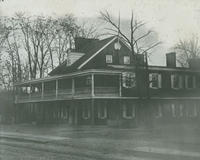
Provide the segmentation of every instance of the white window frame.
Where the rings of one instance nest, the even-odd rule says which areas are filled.
[[[131,88],[136,87],[136,74],[131,72],[123,72],[122,75],[122,86],[125,88]],[[126,81],[127,83],[127,79],[125,78],[127,78],[132,81],[129,83],[132,85],[127,85]]]
[[[91,118],[89,117],[91,116],[90,113],[90,108],[87,106],[83,106],[82,113],[82,118],[86,120]],[[89,116],[85,116],[85,110],[87,107],[87,115]]]
[[[162,88],[162,75],[159,73],[150,73],[149,76],[149,87],[153,89],[157,89]],[[152,82],[153,80],[153,76],[155,75],[159,78],[157,80],[159,81],[157,82],[158,84],[155,88],[155,85],[154,87]]]
[[[171,77],[171,88],[174,89],[182,89],[183,87],[183,76],[181,75],[176,74],[172,74]],[[175,82],[175,76],[179,77],[178,78],[178,87],[176,87],[174,86]]]
[[[127,107],[130,107],[130,106],[127,106],[131,104],[126,103],[123,103],[123,118],[128,119],[134,119],[135,117],[135,105],[132,105],[131,106],[132,108],[132,112],[131,116],[127,116]]]
[[[101,119],[106,119],[107,117],[107,106],[103,106],[99,105],[98,108],[98,118]],[[102,117],[100,110],[102,107],[103,109],[103,111],[104,115]]]
[[[123,59],[123,63],[127,65],[131,64],[130,63],[130,56],[124,56]]]
[[[108,64],[112,64],[113,62],[113,56],[111,55],[106,55],[106,63]]]

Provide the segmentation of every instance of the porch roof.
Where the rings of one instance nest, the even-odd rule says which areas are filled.
[[[15,83],[14,86],[26,85],[36,83],[44,82],[60,79],[66,78],[75,77],[82,75],[94,74],[95,72],[95,74],[116,75],[120,74],[123,71],[115,70],[111,70],[95,69],[87,69],[89,70],[79,71],[75,72],[61,75],[51,76],[43,78],[33,79],[34,80],[29,80],[22,82]]]
[[[53,80],[67,78],[72,77],[76,77],[81,75],[96,74],[103,74],[107,75],[119,74],[123,72],[132,71],[136,68],[134,66],[114,65],[109,65],[107,69],[94,69],[82,70],[71,73],[68,73],[60,75],[50,76],[48,77],[31,80],[26,81],[17,83],[13,86],[26,85],[33,83],[36,83],[45,82]],[[171,68],[163,66],[148,66],[148,70],[151,71],[161,71],[174,72],[182,72],[195,73],[199,73],[200,75],[200,71],[198,70],[192,70],[189,68],[185,68],[181,67]],[[140,67],[141,69],[145,69],[145,67]]]

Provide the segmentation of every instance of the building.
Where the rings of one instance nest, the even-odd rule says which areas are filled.
[[[187,121],[196,120],[200,115],[200,60],[191,60],[188,68],[176,67],[176,53],[167,53],[166,58],[167,66],[148,66],[147,68],[143,55],[137,55],[135,58],[131,53],[131,51],[123,39],[115,36],[101,40],[95,39],[76,38],[75,43],[75,48],[68,56],[67,60],[50,72],[49,77],[22,82],[15,84],[16,92],[15,102],[16,110],[16,122],[31,122],[35,121],[43,123],[62,122],[72,124],[90,124],[109,125],[136,126],[142,124],[156,122]]]

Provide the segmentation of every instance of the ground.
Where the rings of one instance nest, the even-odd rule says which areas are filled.
[[[41,125],[20,124],[16,125],[0,125],[0,160],[58,160],[56,159],[63,160],[172,160],[195,160],[200,159],[200,140],[199,136],[200,132],[200,127],[196,125],[187,125],[183,124],[175,125],[164,125],[159,127],[147,128],[112,128],[104,126],[78,126],[74,127],[67,125]]]

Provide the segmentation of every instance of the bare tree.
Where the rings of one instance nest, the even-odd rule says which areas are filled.
[[[141,54],[143,54],[147,52],[153,48],[160,44],[160,42],[154,42],[149,45],[144,45],[144,44],[140,42],[143,41],[150,36],[153,32],[152,30],[149,30],[144,33],[140,29],[145,26],[145,22],[141,21],[139,21],[136,19],[134,19],[134,16],[132,11],[130,22],[130,25],[126,27],[130,32],[127,36],[124,31],[123,32],[118,24],[117,24],[107,10],[104,12],[100,12],[100,18],[112,26],[112,28],[106,28],[109,32],[110,30],[109,34],[113,34],[114,35],[118,34],[122,37],[123,37],[126,42],[130,47],[132,52],[132,55]]]
[[[75,37],[79,37],[80,36],[86,38],[97,38],[98,36],[98,34],[95,26],[88,24],[85,22],[84,21],[82,25],[77,25],[76,18],[72,15],[66,15],[64,16],[54,20],[54,31],[55,36],[53,44],[53,47],[51,51],[54,53],[54,58],[57,60],[58,64],[61,64],[67,57],[68,52],[72,49],[74,48],[74,41]]]
[[[131,50],[131,52],[135,60],[135,71],[134,69],[136,80],[136,86],[139,98],[145,97],[146,99],[146,103],[143,99],[143,101],[138,101],[142,104],[144,102],[147,107],[147,109],[150,109],[149,101],[150,97],[149,92],[149,83],[152,83],[149,81],[148,64],[148,56],[149,58],[148,52],[152,49],[160,44],[162,42],[155,42],[149,41],[152,43],[145,43],[149,40],[148,38],[152,35],[153,31],[151,30],[144,30],[143,27],[145,26],[145,22],[141,21],[138,21],[138,20],[134,18],[133,12],[132,12],[129,24],[125,29],[131,31],[129,32],[131,33],[127,34],[121,29],[120,24],[116,23],[108,11],[104,11],[106,12],[100,12],[101,17],[100,18],[104,21],[111,25],[111,28],[106,28],[109,32],[109,34],[113,35],[117,35],[117,34],[125,40],[125,41],[129,46]],[[145,70],[140,70],[137,58],[139,54],[145,55]],[[144,71],[144,79],[146,91],[146,94],[141,93],[142,88],[144,84],[141,84],[141,80],[140,73]],[[149,119],[153,117],[150,115],[151,111],[150,111],[146,121],[148,125]]]
[[[28,16],[23,13],[18,13],[12,17],[5,17],[2,24],[0,20],[0,44],[1,48],[0,63],[1,70],[0,71],[0,80],[4,88],[11,88],[12,84],[21,81],[29,79],[34,79],[38,77],[44,77],[51,70],[57,65],[62,63],[66,58],[68,53],[74,46],[74,38],[78,36],[90,37],[94,34],[93,27],[89,28],[77,25],[76,18],[72,15],[66,15],[62,17],[58,18],[47,17],[39,16]]]
[[[179,41],[174,47],[175,51],[176,50],[178,54],[177,60],[179,64],[183,67],[187,67],[188,65],[188,60],[191,59],[196,58],[200,58],[200,47],[199,38],[197,36],[193,36],[191,39],[187,40],[179,40]]]

